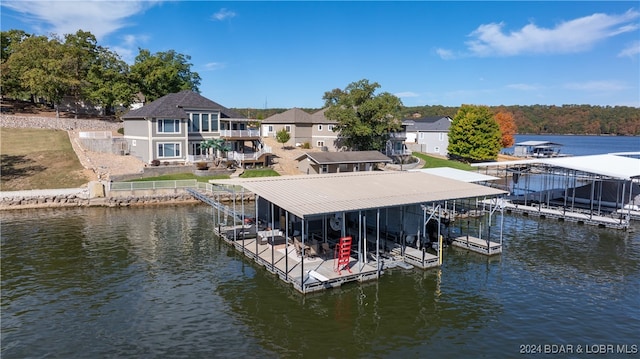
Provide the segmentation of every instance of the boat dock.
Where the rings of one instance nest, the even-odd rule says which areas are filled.
[[[474,252],[486,255],[494,255],[502,253],[502,244],[496,242],[484,240],[483,239],[467,235],[468,236],[461,236],[453,238],[452,245],[460,248],[467,249]]]
[[[442,243],[432,250],[433,237],[442,240],[444,229],[449,223],[449,200],[454,208],[457,200],[466,200],[465,204],[482,205],[478,198],[489,199],[506,194],[502,190],[419,172],[381,172],[377,171],[242,179],[214,180],[208,185],[207,194],[191,192],[194,196],[211,205],[214,212],[212,228],[223,240],[303,294],[336,287],[349,282],[363,282],[377,279],[387,269],[397,267],[426,269],[440,266],[442,262]],[[232,193],[233,199],[238,189],[242,190],[241,203],[233,202],[233,207],[219,203],[220,196],[215,193]],[[248,194],[254,196],[249,203],[243,203]],[[490,233],[491,215],[485,229]],[[490,253],[496,252],[492,244]],[[251,207],[250,215],[244,212]]]
[[[473,166],[493,174],[500,173],[505,183],[502,187],[510,191],[509,195],[504,197],[504,207],[506,211],[526,215],[533,215],[543,218],[552,218],[563,221],[624,230],[628,229],[631,221],[640,218],[637,214],[640,207],[640,159],[636,158],[640,153],[613,154],[534,159],[498,162],[474,163]]]

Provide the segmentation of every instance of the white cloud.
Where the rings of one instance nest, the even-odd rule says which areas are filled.
[[[401,92],[393,94],[397,97],[402,98],[419,97],[419,94],[409,91],[405,91],[407,92]]]
[[[46,25],[41,31],[62,36],[66,34],[72,34],[80,30],[89,31],[99,39],[127,25],[126,19],[147,9],[158,2],[149,0],[113,1],[106,1],[86,0],[81,2],[75,1],[2,1],[2,6],[22,14],[26,22],[38,23],[43,21]]]
[[[628,87],[622,83],[618,81],[589,81],[585,82],[573,83],[568,83],[563,86],[567,89],[582,91],[602,91],[606,92],[615,91],[622,91],[628,89]]]
[[[573,53],[588,50],[596,43],[604,39],[635,30],[639,28],[638,24],[634,22],[640,15],[637,11],[630,10],[620,15],[612,15],[597,13],[592,15],[563,22],[552,28],[543,28],[531,23],[519,30],[508,33],[503,32],[504,23],[493,23],[481,25],[469,35],[474,39],[467,42],[468,49],[477,56],[511,56],[526,53]]]
[[[220,21],[224,20],[228,18],[232,18],[236,16],[236,13],[225,8],[222,8],[217,12],[212,15],[212,20]]]
[[[205,71],[210,71],[222,69],[226,67],[226,65],[222,63],[214,62],[209,62],[211,63],[206,63],[204,66]]]
[[[443,60],[455,59],[456,57],[452,51],[447,49],[439,48],[437,50],[436,48],[436,52]]]
[[[634,57],[640,54],[640,41],[636,41],[625,48],[619,53],[618,52],[618,57]]]

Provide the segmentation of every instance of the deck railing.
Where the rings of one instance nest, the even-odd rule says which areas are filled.
[[[227,159],[235,161],[257,160],[263,155],[272,153],[272,150],[270,146],[264,146],[261,150],[254,152],[246,152],[244,153],[233,151],[227,153]]]
[[[220,137],[225,137],[229,138],[238,137],[238,138],[243,137],[259,137],[260,133],[259,129],[247,129],[245,130],[220,130]]]

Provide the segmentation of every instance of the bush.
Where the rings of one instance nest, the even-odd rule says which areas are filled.
[[[151,161],[151,165],[154,166],[158,166],[160,165],[160,161],[157,159],[155,159]]]
[[[310,143],[308,142],[306,142],[302,144],[301,148],[304,149],[310,149],[311,147]]]
[[[122,134],[120,135],[124,135],[124,128],[122,127],[120,128],[118,128],[117,133]]]
[[[207,162],[203,161],[200,161],[196,163],[196,168],[199,170],[207,170],[209,167]]]

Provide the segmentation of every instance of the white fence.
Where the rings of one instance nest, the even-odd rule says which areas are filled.
[[[108,139],[112,138],[112,133],[109,131],[91,131],[89,132],[85,131],[81,131],[83,132],[79,132],[79,138],[84,139]]]
[[[197,188],[206,187],[207,183],[199,183],[196,179],[190,180],[178,180],[156,181],[147,181],[125,182],[114,182],[110,184],[110,191],[123,191],[142,190],[165,189],[188,188]]]

